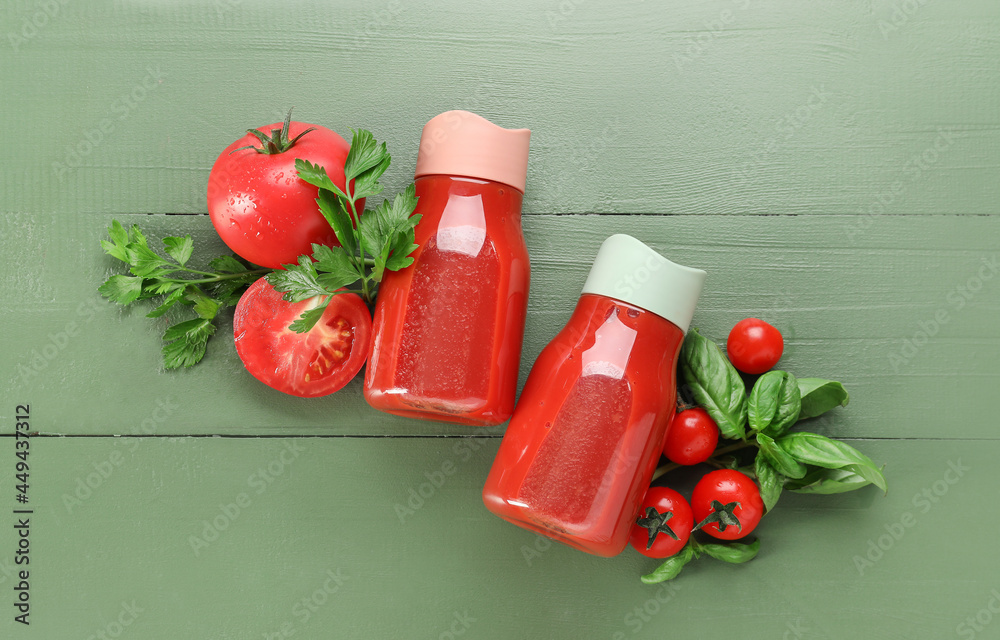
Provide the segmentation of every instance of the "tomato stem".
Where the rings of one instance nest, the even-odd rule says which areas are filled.
[[[315,127],[310,127],[300,133],[290,141],[288,137],[292,107],[287,113],[281,129],[272,129],[269,135],[257,129],[250,129],[246,131],[256,137],[261,143],[260,147],[251,144],[234,149],[230,154],[243,149],[252,149],[258,153],[271,155],[283,153],[294,146],[297,141],[308,133],[316,129]]]
[[[742,442],[738,442],[728,446],[717,449],[713,454],[712,458],[716,458],[721,455],[753,446],[757,446],[755,441],[744,441]]]
[[[727,468],[718,459],[719,456],[750,447],[757,447],[756,441],[745,441],[739,442],[717,449],[713,454],[705,463],[718,468]],[[671,462],[658,467],[654,472],[651,481],[655,480],[669,472],[683,466],[677,463]]]

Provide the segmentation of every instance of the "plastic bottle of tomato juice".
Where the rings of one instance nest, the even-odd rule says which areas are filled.
[[[401,271],[387,272],[381,284],[374,314],[373,338],[365,376],[364,395],[371,407],[397,415],[480,425],[498,424],[508,420],[513,412],[529,288],[530,266],[520,220],[526,176],[530,130],[506,130],[473,113],[451,110],[432,119],[424,126],[416,169],[417,214],[422,216],[415,231],[414,263]]]
[[[613,235],[602,244],[570,321],[542,352],[532,368],[485,485],[482,498],[490,511],[511,522],[596,555],[613,556],[623,551],[660,454],[667,427],[675,411],[677,357],[704,282],[705,272],[672,263],[638,240],[626,235]]]

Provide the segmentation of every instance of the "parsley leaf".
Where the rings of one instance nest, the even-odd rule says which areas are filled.
[[[103,284],[99,287],[98,291],[104,296],[115,302],[123,305],[127,305],[137,300],[143,289],[143,280],[139,277],[120,275],[115,275],[110,278]]]
[[[312,329],[322,316],[326,309],[329,301],[322,305],[308,310],[302,313],[301,316],[294,321],[289,325],[289,329],[298,333],[305,333]]]
[[[295,162],[296,172],[299,178],[310,184],[319,188],[331,191],[341,198],[346,198],[348,197],[329,177],[324,167],[319,165],[315,165],[304,159],[296,158]]]
[[[318,188],[317,206],[337,236],[341,246],[331,247],[314,244],[312,256],[300,256],[298,262],[268,276],[268,282],[290,302],[300,302],[319,296],[324,297],[292,323],[289,328],[297,332],[307,332],[317,323],[333,295],[349,291],[360,293],[367,303],[372,304],[385,271],[402,269],[413,263],[411,253],[419,247],[415,242],[415,227],[421,216],[413,214],[418,200],[412,183],[404,192],[382,202],[372,210],[358,211],[356,205],[358,201],[380,194],[384,190],[379,180],[391,164],[391,158],[385,143],[378,143],[369,130],[352,130],[352,144],[344,165],[345,185],[342,189],[332,181],[325,168],[300,158],[295,161],[298,177]],[[359,289],[346,289],[357,282]]]
[[[148,318],[159,318],[179,307],[189,307],[198,317],[171,325],[164,334],[163,361],[166,369],[191,366],[203,359],[209,339],[216,331],[215,319],[222,307],[234,305],[243,289],[270,269],[251,270],[238,259],[229,255],[220,256],[209,263],[208,271],[193,269],[186,266],[193,253],[194,244],[191,236],[163,238],[164,249],[169,258],[165,258],[149,247],[145,234],[135,224],[127,230],[116,219],[108,228],[108,239],[100,241],[105,253],[128,266],[131,275],[117,274],[110,277],[97,290],[110,301],[126,306],[141,300],[163,297],[157,306],[147,313]]]
[[[165,368],[189,367],[200,361],[204,356],[208,340],[214,333],[216,328],[210,319],[201,318],[186,321],[170,326],[164,334],[163,338],[166,343],[162,349]]]
[[[314,297],[328,294],[327,290],[319,283],[317,270],[310,256],[299,256],[299,265],[286,264],[284,270],[275,271],[267,276],[268,281],[277,292],[285,294],[282,298],[290,302],[297,303]]]
[[[183,267],[191,256],[193,249],[193,241],[190,235],[182,237],[166,237],[163,240],[167,253]]]
[[[355,181],[353,195],[354,200],[380,194],[384,188],[378,181],[381,176],[389,167],[391,158],[384,143],[378,145],[370,131],[361,129],[352,131],[352,143],[344,168],[346,181]]]

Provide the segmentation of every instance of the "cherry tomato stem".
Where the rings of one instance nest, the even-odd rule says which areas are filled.
[[[741,441],[716,449],[711,458],[705,461],[706,464],[715,465],[721,465],[717,458],[722,455],[730,453],[751,447],[758,447],[755,441]],[[683,466],[673,462],[669,462],[656,468],[652,477],[651,482],[672,471]]]

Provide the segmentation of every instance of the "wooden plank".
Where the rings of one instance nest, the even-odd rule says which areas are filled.
[[[687,0],[663,6],[629,0],[606,12],[596,3],[518,0],[497,12],[450,0],[426,8],[395,0],[369,5],[295,0],[278,13],[264,0],[200,3],[37,3],[24,0],[0,6],[6,52],[0,71],[0,106],[19,141],[9,145],[0,183],[0,212],[72,212],[76,215],[202,212],[208,171],[219,152],[248,127],[276,122],[292,104],[298,117],[346,133],[350,127],[367,127],[389,143],[396,160],[386,179],[390,193],[402,187],[411,177],[421,128],[431,116],[454,107],[475,110],[503,124],[534,129],[525,212],[731,213],[996,213],[1000,192],[1000,92],[1000,5],[990,0],[907,4],[886,0],[846,0],[822,9],[791,0],[760,3],[743,0]]]
[[[448,637],[448,632],[479,638],[624,638],[703,637],[706,621],[722,611],[741,637],[791,637],[789,629],[800,629],[803,638],[948,638],[996,599],[998,560],[990,536],[976,533],[1000,528],[1000,510],[981,508],[987,487],[997,487],[1000,441],[854,442],[885,465],[891,488],[887,498],[870,489],[840,496],[786,496],[756,530],[763,544],[759,557],[745,566],[728,566],[706,558],[688,567],[672,588],[641,585],[638,576],[658,564],[629,550],[613,560],[597,558],[540,539],[487,513],[478,495],[497,443],[478,439],[300,439],[36,438],[32,443],[30,547],[31,627],[24,630],[14,622],[9,601],[0,620],[3,637],[61,638],[115,633],[122,613],[128,637],[232,639],[294,637]],[[0,518],[0,586],[11,594],[17,534],[8,510]],[[10,505],[13,474],[0,473],[0,493]],[[397,515],[414,491],[426,495],[411,513]],[[998,621],[994,618],[979,637],[992,637]]]
[[[876,218],[812,216],[545,216],[526,219],[525,230],[534,270],[522,366],[522,382],[537,354],[568,318],[600,241],[614,232],[630,232],[678,262],[707,269],[710,275],[693,324],[721,342],[734,322],[749,315],[767,318],[786,334],[788,344],[782,366],[798,375],[841,379],[852,393],[851,406],[816,422],[812,429],[842,437],[996,437],[982,399],[991,397],[998,382],[1000,278],[995,278],[1000,218],[993,216],[885,216]],[[49,433],[92,434],[331,434],[481,434],[480,429],[394,418],[369,409],[361,397],[359,380],[329,398],[305,400],[286,396],[261,386],[244,371],[226,334],[228,318],[203,363],[188,371],[166,372],[160,368],[160,335],[167,321],[148,321],[141,309],[123,311],[99,298],[95,288],[116,268],[97,246],[108,219],[79,221],[76,230],[59,224],[68,216],[20,216],[16,234],[0,247],[0,257],[7,266],[0,303],[7,343],[0,360],[13,401],[37,403],[38,428]],[[224,250],[206,216],[119,216],[126,224],[139,222],[153,238],[191,232],[204,260]],[[947,425],[928,417],[935,407],[947,407]]]

